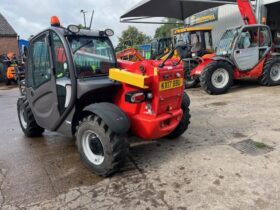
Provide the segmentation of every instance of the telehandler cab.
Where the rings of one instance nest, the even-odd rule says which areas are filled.
[[[208,56],[195,68],[191,72],[190,77],[195,78],[200,77],[200,83],[207,93],[212,94],[221,94],[227,92],[233,83],[233,80],[245,78],[253,78],[258,79],[261,85],[271,86],[280,84],[280,54],[275,52],[272,41],[270,28],[265,25],[257,24],[256,18],[250,0],[237,0],[237,4],[239,8],[242,17],[243,17],[245,25],[226,30],[220,41],[216,52],[210,56]]]
[[[159,139],[163,137],[170,138],[177,138],[188,128],[190,116],[189,111],[190,99],[184,91],[184,75],[181,61],[175,64],[169,60],[175,51],[173,50],[165,61],[153,61],[153,60],[138,62],[121,61],[117,62],[113,47],[109,37],[114,34],[112,30],[98,31],[79,29],[76,25],[71,25],[66,28],[61,26],[57,17],[52,17],[52,26],[32,38],[30,44],[27,61],[27,70],[24,94],[18,99],[17,106],[19,121],[22,129],[26,136],[32,137],[41,135],[45,129],[58,132],[68,136],[75,136],[78,150],[85,165],[96,174],[104,176],[109,176],[118,170],[124,163],[128,152],[127,133],[131,134],[145,140]],[[184,46],[177,46],[176,51],[183,52]]]
[[[176,38],[176,42],[182,42],[186,43],[189,47],[188,50],[189,50],[187,58],[183,59],[185,74],[185,88],[189,88],[194,87],[199,83],[199,78],[197,77],[190,77],[190,74],[193,69],[199,65],[202,61],[201,57],[205,57],[209,54],[213,53],[214,52],[213,48],[212,39],[212,31],[213,27],[191,27],[187,27],[179,28],[174,31],[174,35]]]

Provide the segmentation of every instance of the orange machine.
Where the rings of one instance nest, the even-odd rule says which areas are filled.
[[[121,51],[116,54],[117,59],[123,60],[127,60],[135,62],[136,61],[142,61],[146,59],[134,48],[128,48],[126,49]]]

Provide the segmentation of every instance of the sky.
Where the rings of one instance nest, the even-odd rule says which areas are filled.
[[[30,35],[34,35],[50,26],[50,17],[54,15],[58,16],[62,25],[66,26],[70,24],[83,24],[83,15],[80,13],[81,9],[88,11],[87,18],[88,16],[88,24],[93,8],[95,12],[93,20],[92,28],[98,30],[103,30],[109,28],[114,29],[115,35],[111,38],[114,45],[116,46],[118,42],[118,37],[121,37],[121,32],[127,28],[131,24],[125,23],[120,23],[120,16],[122,15],[142,0],[1,0],[0,7],[0,11],[20,36],[22,39],[29,39]],[[153,36],[156,28],[160,25],[152,24],[132,24],[135,26],[141,31],[148,35]]]

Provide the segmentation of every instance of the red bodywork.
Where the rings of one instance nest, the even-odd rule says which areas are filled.
[[[255,16],[254,11],[252,8],[251,2],[248,0],[237,0],[237,4],[241,15],[244,21],[245,25],[252,25],[257,24],[257,21]],[[258,78],[262,74],[264,62],[269,54],[267,54],[254,68],[250,70],[245,72],[240,70],[235,66],[233,78],[234,76],[234,79],[249,78]],[[199,77],[206,66],[215,60],[211,58],[215,57],[215,54],[210,54],[202,57],[202,62],[195,68],[191,71],[190,76],[193,77]]]
[[[215,53],[211,54],[208,54],[203,56],[201,60],[202,62],[195,68],[190,72],[190,76],[193,77],[197,77],[201,75],[201,73],[207,65],[213,61],[212,59],[215,55]]]
[[[183,84],[179,87],[166,90],[160,90],[160,81],[167,81],[175,79],[183,79],[183,70],[182,63],[176,66],[172,66],[171,62],[167,61],[165,67],[161,68],[158,67],[162,61],[147,60],[140,62],[133,62],[118,60],[119,68],[137,74],[143,75],[143,68],[144,70],[144,75],[149,77],[145,80],[145,84],[149,87],[145,89],[122,83],[122,87],[115,98],[115,104],[123,110],[127,114],[131,121],[131,131],[137,136],[148,140],[157,139],[167,135],[173,131],[178,125],[182,117],[183,113],[181,106],[184,89],[184,85]],[[138,90],[153,94],[152,99],[147,99],[143,102],[139,103],[130,103],[125,101],[125,96],[128,92],[135,91],[140,91]],[[149,112],[147,108],[150,104],[152,112]]]
[[[235,79],[248,78],[258,78],[262,75],[264,62],[267,58],[268,57],[264,57],[254,68],[249,71],[241,71],[237,68],[235,67],[233,74],[233,78]],[[210,63],[214,61],[210,58],[208,59],[204,59],[202,63],[192,70],[190,74],[191,77],[199,77],[206,66]]]

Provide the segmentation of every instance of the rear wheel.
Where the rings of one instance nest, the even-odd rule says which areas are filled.
[[[11,85],[12,82],[13,81],[7,78],[7,73],[8,65],[5,63],[1,63],[0,66],[1,76],[1,80],[5,82],[6,85]]]
[[[272,59],[267,59],[267,60],[264,65],[263,70],[263,72],[259,79],[260,84],[263,85],[268,86],[279,85],[280,83],[280,59],[278,58],[270,58]]]
[[[18,99],[17,104],[18,117],[19,119],[20,125],[24,133],[27,137],[34,137],[41,136],[44,131],[44,129],[37,124],[35,120],[34,116],[32,112],[29,104],[26,98],[27,97],[22,97]]]
[[[0,62],[0,73],[1,77],[0,75],[0,80],[2,83],[5,79],[4,74],[5,76],[5,73],[4,64]]]
[[[5,83],[7,86],[11,85],[12,82],[13,81],[7,78],[5,78]]]
[[[189,108],[190,102],[190,100],[187,94],[185,93],[184,93],[181,107],[183,111],[183,115],[181,120],[179,124],[174,131],[173,131],[166,137],[172,139],[173,139],[178,137],[182,135],[187,129],[190,123],[190,119],[191,117]]]
[[[79,125],[77,129],[76,139],[79,152],[83,161],[88,168],[96,174],[103,176],[108,176],[119,170],[123,165],[125,161],[128,154],[128,145],[125,136],[117,134],[111,131],[109,127],[105,124],[103,120],[96,116],[92,115],[85,118]]]
[[[223,61],[213,61],[212,63],[208,64],[204,70],[203,71],[200,78],[200,83],[202,87],[207,93],[215,95],[220,94],[222,94],[228,91],[231,86],[233,82],[233,70],[232,66],[228,63]]]
[[[184,62],[184,74],[185,88],[187,88],[185,89],[194,87],[199,83],[199,79],[197,78],[191,77],[190,74],[193,69],[199,64],[194,62],[190,62],[186,61],[188,62]]]

